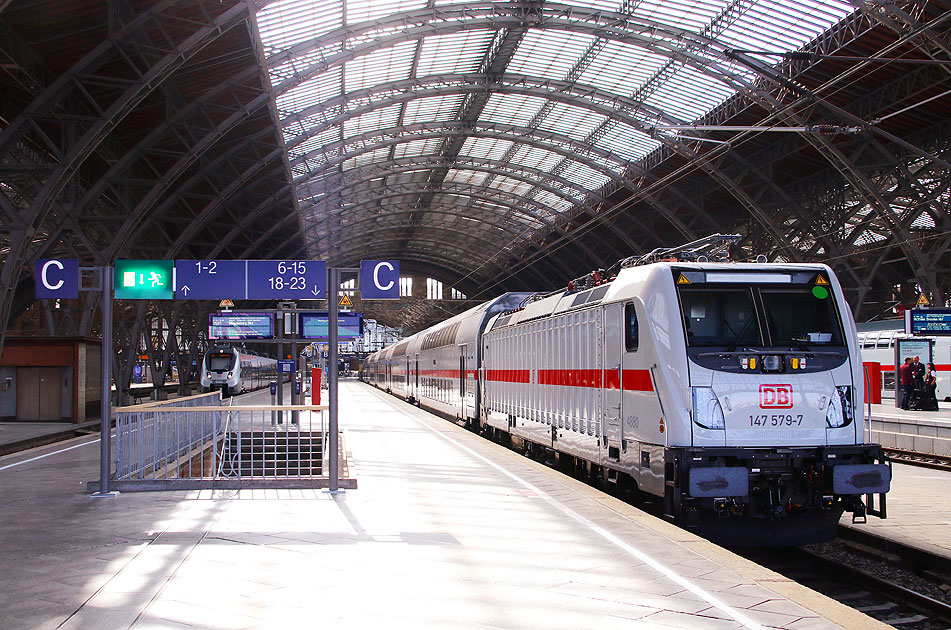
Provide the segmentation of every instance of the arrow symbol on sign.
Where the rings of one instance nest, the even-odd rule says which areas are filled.
[[[315,296],[317,296],[319,292],[318,289],[318,285],[315,284],[313,290],[312,289],[312,294]]]
[[[183,285],[182,288],[182,292],[183,296],[187,297],[187,292],[188,294],[189,289],[188,285]]]

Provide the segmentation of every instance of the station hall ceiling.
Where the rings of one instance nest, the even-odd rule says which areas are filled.
[[[0,4],[0,233],[2,323],[29,302],[32,260],[66,254],[93,265],[119,258],[310,258],[350,267],[362,259],[399,258],[407,271],[430,274],[476,298],[511,290],[547,290],[628,256],[724,231],[744,236],[736,255],[827,262],[838,270],[855,311],[872,315],[902,282],[944,301],[949,294],[949,139],[951,22],[948,1],[712,0],[438,2],[425,0],[8,0]]]

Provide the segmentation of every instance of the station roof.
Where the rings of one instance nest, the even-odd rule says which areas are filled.
[[[742,234],[738,255],[830,263],[836,270],[856,311],[880,312],[899,284],[927,292],[940,304],[951,292],[946,255],[951,248],[951,96],[951,4],[946,0],[894,3],[827,0],[600,0],[551,2],[540,0],[137,0],[109,3],[93,0],[0,0],[0,326],[32,303],[32,262],[41,257],[70,256],[94,265],[120,258],[311,258],[351,267],[363,259],[398,258],[409,273],[428,273],[476,299],[508,290],[548,290],[629,256],[723,232]]]
[[[257,21],[311,257],[317,258],[406,257],[453,269],[456,276],[495,277],[525,244],[559,233],[580,208],[600,213],[613,191],[635,187],[636,165],[665,147],[688,151],[691,131],[677,128],[699,120],[737,94],[755,93],[761,75],[732,51],[797,51],[856,10],[848,2],[697,0],[534,2],[430,2],[426,0],[279,0],[261,9]],[[759,62],[775,65],[782,57],[752,55]]]

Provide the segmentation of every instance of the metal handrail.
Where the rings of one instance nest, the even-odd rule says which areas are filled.
[[[230,426],[232,415],[232,411],[228,411],[228,412],[225,424],[221,433],[222,438],[221,451],[217,469],[215,474],[215,478],[220,478],[221,476],[224,465],[224,448]],[[229,407],[233,407],[234,398],[232,395],[229,399]],[[217,451],[217,445],[216,447],[216,453]]]

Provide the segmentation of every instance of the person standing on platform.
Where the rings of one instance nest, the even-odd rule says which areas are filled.
[[[938,406],[936,397],[937,373],[933,363],[928,362],[924,378],[924,394],[923,399],[924,403],[921,408],[925,410],[938,411]]]
[[[925,367],[921,364],[918,356],[914,356],[911,366],[914,389],[919,391],[923,389],[924,385]]]
[[[899,369],[899,380],[902,390],[902,398],[900,404],[900,409],[908,410],[912,392],[913,384],[913,376],[910,357],[905,357],[904,362]]]

